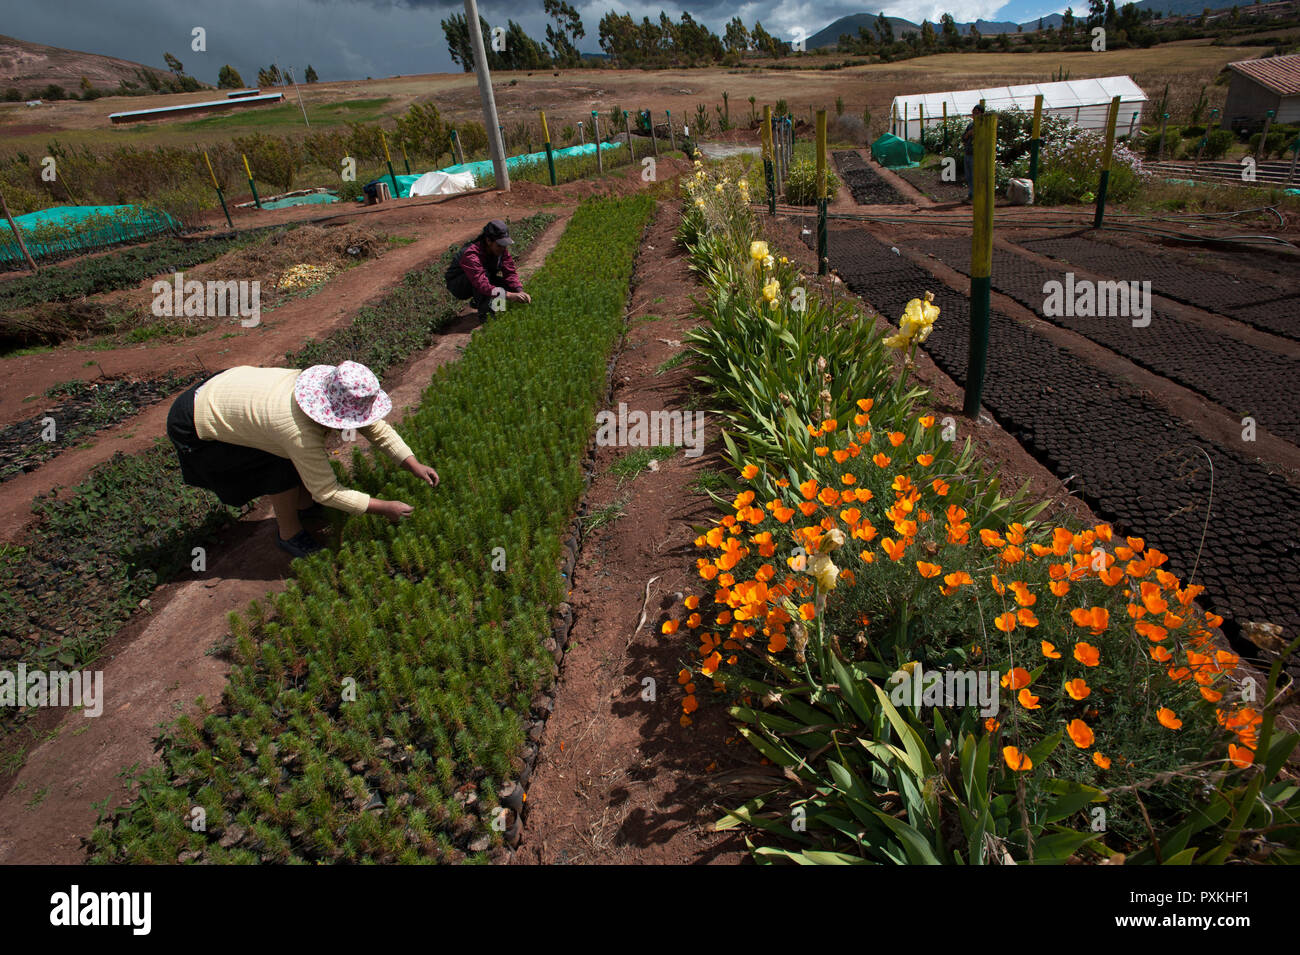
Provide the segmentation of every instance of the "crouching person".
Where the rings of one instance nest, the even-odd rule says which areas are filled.
[[[395,522],[409,515],[414,508],[401,501],[382,500],[339,485],[331,468],[325,444],[328,429],[354,429],[411,472],[434,487],[440,482],[436,470],[421,463],[393,428],[382,420],[392,409],[391,399],[381,390],[376,376],[365,366],[348,360],[337,366],[317,365],[305,370],[241,366],[210,376],[178,397],[169,411],[167,430],[178,456],[184,483],[211,490],[227,505],[240,506],[263,496],[269,497],[278,527],[277,545],[295,557],[305,557],[322,547],[302,526],[301,520],[324,505],[352,514],[375,513]]]
[[[508,247],[514,243],[503,220],[491,220],[477,237],[460,250],[445,273],[446,287],[451,294],[461,300],[470,300],[477,311],[479,320],[486,320],[494,297],[500,291],[507,301],[529,303],[531,299],[524,289]]]

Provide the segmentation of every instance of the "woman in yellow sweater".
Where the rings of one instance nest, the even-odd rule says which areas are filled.
[[[440,482],[435,469],[421,463],[393,428],[382,420],[393,405],[368,367],[347,360],[338,366],[318,365],[305,370],[243,366],[227,370],[198,383],[175,401],[168,416],[168,435],[176,449],[184,483],[214,491],[224,504],[238,507],[258,497],[269,496],[278,526],[277,544],[295,557],[304,557],[322,547],[302,526],[301,519],[324,504],[349,513],[378,513],[395,522],[407,517],[414,509],[404,502],[379,499],[339,485],[331,468],[325,445],[327,429],[354,429],[431,487]]]

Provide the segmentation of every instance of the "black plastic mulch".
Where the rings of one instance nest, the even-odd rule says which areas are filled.
[[[1150,280],[1157,294],[1235,319],[1275,334],[1300,342],[1300,268],[1289,262],[1270,263],[1267,251],[1251,249],[1249,265],[1271,271],[1278,277],[1277,283],[1263,283],[1237,277],[1227,272],[1209,269],[1186,260],[1172,251],[1157,255],[1076,236],[1021,241],[1022,247],[1102,274]],[[1295,281],[1286,283],[1288,273]]]
[[[863,205],[886,204],[911,204],[911,200],[905,197],[877,173],[875,169],[855,151],[844,150],[832,152],[833,158],[840,176],[850,190],[855,202]]]
[[[1239,417],[1252,416],[1260,427],[1300,445],[1300,349],[1268,350],[1241,341],[1231,335],[1183,320],[1152,304],[1149,325],[1135,328],[1130,318],[1047,315],[1044,311],[1046,282],[1066,283],[1066,270],[1048,268],[1016,253],[994,248],[992,287],[1023,305],[1048,322],[1073,330],[1165,378],[1197,392]],[[921,241],[915,246],[956,270],[969,274],[970,240],[958,238]],[[1150,281],[1148,273],[1106,273],[1103,278],[1121,281]]]

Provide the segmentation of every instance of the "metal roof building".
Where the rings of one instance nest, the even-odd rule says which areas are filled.
[[[949,117],[969,115],[974,106],[983,100],[987,109],[996,111],[1017,108],[1032,112],[1036,95],[1044,96],[1044,115],[1063,116],[1082,128],[1104,130],[1110,104],[1114,95],[1122,97],[1118,126],[1121,135],[1136,129],[1148,97],[1128,75],[1097,78],[944,92],[910,94],[894,98],[891,114],[893,121],[892,131],[904,139],[918,137],[923,125],[941,122],[945,107]]]

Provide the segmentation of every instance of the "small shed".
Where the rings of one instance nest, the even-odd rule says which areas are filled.
[[[1231,79],[1221,119],[1222,128],[1257,129],[1264,123],[1268,110],[1274,110],[1273,121],[1279,123],[1300,123],[1300,53],[1230,63]]]
[[[945,104],[949,118],[967,116],[982,99],[987,109],[994,111],[1018,108],[1032,113],[1036,95],[1044,96],[1044,115],[1062,116],[1083,129],[1105,130],[1110,102],[1117,94],[1121,99],[1118,127],[1120,135],[1132,134],[1140,124],[1147,97],[1140,87],[1127,75],[1096,78],[943,92],[911,94],[894,98],[891,113],[893,133],[905,139],[917,138],[924,127],[942,122]]]

